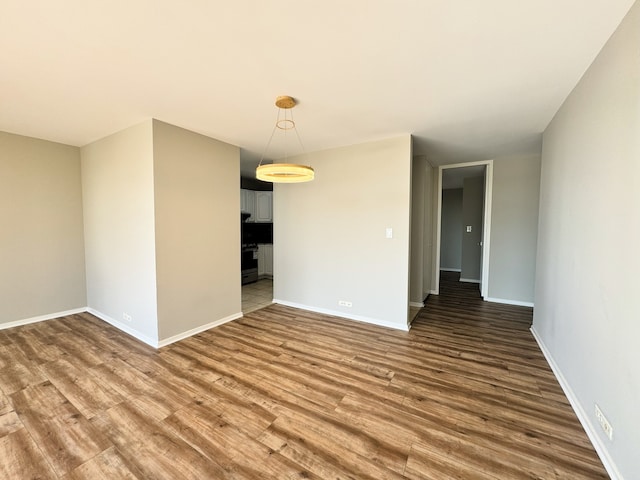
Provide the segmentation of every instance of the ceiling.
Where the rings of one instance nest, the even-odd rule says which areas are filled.
[[[0,12],[0,130],[80,146],[152,117],[240,146],[244,168],[250,170],[267,143],[277,111],[273,101],[277,95],[291,95],[299,101],[294,115],[307,152],[411,133],[414,138],[414,154],[425,154],[434,166],[539,151],[542,132],[630,7],[634,0],[361,0],[316,2],[296,0],[179,1],[153,0],[90,2],[83,0],[2,0]],[[279,157],[283,152],[274,146],[268,156]]]

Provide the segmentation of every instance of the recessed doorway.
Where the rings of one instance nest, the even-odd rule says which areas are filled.
[[[449,272],[458,275],[459,281],[478,284],[481,296],[485,298],[488,287],[488,272],[490,245],[490,221],[493,160],[442,166],[438,167],[438,187],[436,259],[435,293],[440,294],[441,272]]]
[[[242,313],[246,314],[271,304],[273,300],[273,184],[261,182],[253,178],[241,177],[240,187],[241,211],[241,275],[242,279],[241,304]]]

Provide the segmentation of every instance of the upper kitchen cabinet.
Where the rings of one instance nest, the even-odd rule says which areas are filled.
[[[272,208],[272,196],[273,192],[269,191],[256,191],[245,189],[241,189],[241,212],[250,214],[250,217],[246,220],[249,222],[271,223],[273,221]]]
[[[241,212],[250,214],[249,221],[255,221],[256,199],[256,192],[251,190],[241,189]]]
[[[255,222],[265,222],[270,223],[273,221],[272,204],[273,198],[272,196],[273,192],[269,191],[256,191],[255,194]]]

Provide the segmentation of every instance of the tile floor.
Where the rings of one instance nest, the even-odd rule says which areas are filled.
[[[267,306],[271,304],[273,299],[273,283],[272,279],[262,279],[257,282],[242,286],[242,312],[245,314]]]
[[[411,324],[420,311],[421,309],[420,307],[416,307],[410,306],[409,308],[408,323]]]

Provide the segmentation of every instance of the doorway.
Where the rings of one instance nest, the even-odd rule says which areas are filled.
[[[448,276],[459,275],[460,281],[479,284],[480,296],[486,298],[488,290],[488,275],[490,244],[490,227],[493,160],[441,166],[438,168],[437,187],[437,230],[435,259],[436,269],[434,293],[439,294],[441,271],[447,272]],[[443,215],[455,215],[457,210],[459,218],[452,222],[450,218],[443,219]]]
[[[242,312],[246,314],[269,305],[273,302],[273,184],[259,181],[253,178],[241,177],[240,187],[241,209],[241,274],[242,282],[241,306]]]

